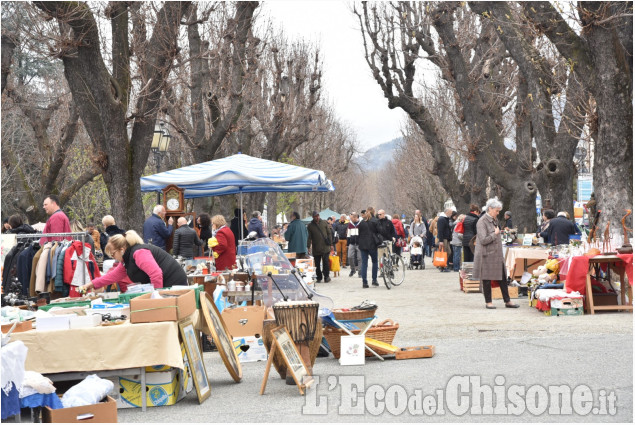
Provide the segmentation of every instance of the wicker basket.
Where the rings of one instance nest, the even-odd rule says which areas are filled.
[[[336,309],[332,311],[334,316],[336,320],[354,320],[365,319],[374,317],[376,312],[377,308],[370,310],[356,310],[344,311],[340,309]]]
[[[366,332],[366,336],[392,345],[392,343],[399,327],[399,324],[390,319],[387,319],[377,325],[373,326]],[[334,328],[330,326],[325,326],[323,335],[326,339],[336,360],[340,358],[341,336],[349,335],[343,330]],[[374,349],[379,354],[388,354],[388,352],[378,349]],[[360,329],[350,331],[354,334],[359,334],[361,330]],[[365,352],[367,357],[373,356],[366,348]]]

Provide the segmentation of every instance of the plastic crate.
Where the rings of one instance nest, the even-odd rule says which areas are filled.
[[[89,300],[87,301],[71,301],[55,303],[50,304],[41,306],[38,307],[39,310],[47,311],[54,307],[60,307],[64,308],[75,307],[79,307],[90,306],[90,302]]]

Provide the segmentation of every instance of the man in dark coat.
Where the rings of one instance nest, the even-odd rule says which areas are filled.
[[[263,231],[262,216],[259,211],[254,211],[250,220],[247,227],[249,232],[255,231],[257,234],[257,238],[265,238],[266,236]]]
[[[165,250],[167,240],[173,232],[173,219],[171,216],[168,221],[167,226],[164,220],[166,215],[166,209],[161,205],[156,205],[153,210],[153,214],[144,222],[143,229],[143,235],[144,243],[154,245]]]
[[[202,246],[203,242],[199,238],[195,230],[191,228],[187,225],[187,221],[184,217],[180,217],[177,222],[178,227],[174,234],[173,249],[173,256],[180,256],[186,259],[193,259],[199,251],[198,247]]]
[[[296,252],[296,258],[306,258],[308,235],[306,225],[300,220],[300,216],[298,212],[293,212],[292,216],[293,220],[289,224],[287,229],[283,236],[288,242],[288,252]]]
[[[324,276],[324,282],[330,282],[329,272],[330,272],[329,254],[331,250],[332,242],[332,236],[326,221],[320,219],[318,211],[314,211],[312,214],[313,219],[307,227],[308,234],[307,245],[308,252],[313,255],[316,269],[317,281],[319,284]]]
[[[450,218],[453,212],[453,209],[447,208],[444,213],[439,216],[437,224],[437,237],[439,241],[439,245],[444,244],[444,249],[447,254],[449,259],[451,253],[450,242],[452,236],[452,232],[450,226]],[[440,272],[450,272],[450,267],[444,267],[446,268],[441,268]],[[449,260],[447,266],[449,266]]]
[[[245,213],[241,214],[241,209],[237,207],[234,211],[234,216],[231,221],[230,226],[231,230],[234,235],[235,245],[238,246],[239,244],[239,239],[246,238],[249,233],[245,225],[245,217],[246,217]],[[241,233],[241,222],[243,227],[242,236]]]
[[[547,229],[548,240],[552,245],[569,244],[570,237],[568,236],[576,234],[576,229],[574,224],[566,218],[566,212],[559,212],[556,218],[550,219],[549,226]]]

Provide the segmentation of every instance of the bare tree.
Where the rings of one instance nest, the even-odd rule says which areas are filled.
[[[364,37],[366,59],[391,108],[401,107],[423,132],[424,140],[430,145],[437,168],[433,170],[459,210],[467,210],[470,201],[482,202],[486,194],[487,174],[506,191],[514,196],[513,211],[518,221],[527,225],[535,221],[533,212],[536,189],[531,177],[531,164],[522,163],[517,152],[506,147],[502,131],[503,109],[510,101],[511,87],[486,81],[482,77],[483,70],[488,69],[490,73],[506,74],[505,47],[496,39],[494,26],[488,25],[477,26],[474,20],[459,3],[452,2],[435,4],[397,2],[384,5],[362,3],[362,12],[356,11]],[[417,61],[422,55],[454,89],[458,110],[469,162],[468,171],[460,178],[447,151],[448,142],[442,138],[428,104],[424,104],[413,89],[417,72]],[[463,36],[457,39],[457,27]],[[432,27],[436,32],[438,39],[433,36]]]
[[[633,167],[632,87],[633,79],[633,2],[579,2],[577,6],[577,16],[582,29],[578,33],[569,24],[563,15],[550,2],[521,2],[526,15],[539,31],[549,39],[568,63],[572,71],[581,82],[583,87],[593,95],[597,104],[597,139],[595,143],[593,175],[597,203],[602,212],[603,222],[618,223],[625,208],[633,209],[633,187],[632,183]]]
[[[47,2],[35,2],[34,5],[59,23],[59,34],[56,41],[51,43],[51,51],[63,60],[65,76],[82,120],[94,146],[100,171],[108,188],[113,214],[122,227],[140,229],[144,219],[139,180],[147,162],[159,104],[165,82],[177,52],[177,35],[181,19],[191,2],[167,2],[157,11],[151,38],[146,40],[146,22],[134,19],[130,25],[130,10],[137,14],[142,5],[138,3],[111,2],[105,12],[110,21],[112,43],[108,52],[112,63],[112,73],[107,65],[101,47],[99,27],[93,11],[87,3]],[[133,55],[136,62],[139,82],[139,87],[133,108],[132,89],[132,67]],[[134,35],[134,51],[130,49],[130,26]],[[128,137],[128,123],[132,125],[130,137]]]
[[[573,184],[576,171],[573,161],[574,153],[582,133],[584,122],[584,115],[580,114],[585,100],[584,90],[575,74],[571,73],[566,77],[564,61],[553,60],[541,53],[536,44],[537,35],[528,29],[523,23],[526,19],[522,11],[504,2],[470,2],[471,9],[482,16],[486,20],[492,20],[498,29],[496,34],[502,41],[518,66],[527,89],[521,96],[517,96],[517,101],[522,102],[527,111],[532,124],[532,135],[537,147],[540,160],[534,171],[534,177],[543,199],[548,200],[556,211],[567,211],[573,216]],[[563,110],[558,110],[553,101],[558,102],[565,98]],[[562,81],[558,81],[560,75]]]

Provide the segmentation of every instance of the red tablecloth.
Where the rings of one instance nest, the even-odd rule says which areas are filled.
[[[564,287],[567,292],[571,292],[576,291],[583,295],[586,295],[586,278],[588,271],[590,257],[584,256],[576,256],[571,258],[571,261],[566,272],[565,287]],[[632,286],[633,282],[633,254],[617,254],[625,266],[625,271],[630,285]]]
[[[571,258],[571,262],[568,268],[564,288],[566,292],[572,292],[577,291],[582,295],[586,295],[586,278],[589,267],[589,257],[585,256],[576,256]]]
[[[625,271],[630,285],[633,286],[633,254],[619,254],[618,252],[617,256],[624,262],[625,266]]]

